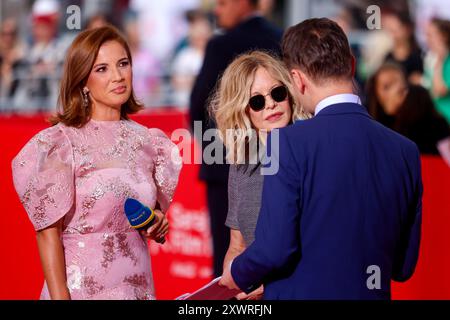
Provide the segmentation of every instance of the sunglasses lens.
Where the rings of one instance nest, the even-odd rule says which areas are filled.
[[[271,92],[271,96],[275,102],[281,102],[285,100],[287,96],[287,91],[286,87],[282,86],[281,86],[274,88]]]
[[[259,111],[263,109],[265,104],[265,100],[264,96],[260,95],[256,95],[256,96],[251,97],[249,101],[249,106],[255,111]]]
[[[275,102],[280,102],[284,101],[287,97],[288,93],[286,87],[284,86],[279,86],[271,90],[270,94],[272,98]],[[262,110],[265,106],[265,97],[262,95],[256,95],[252,97],[251,97],[249,101],[249,105],[254,111],[258,111]]]

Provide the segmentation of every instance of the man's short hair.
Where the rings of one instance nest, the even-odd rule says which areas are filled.
[[[327,18],[315,18],[309,19],[289,28],[284,34],[282,42],[283,57],[285,62],[289,69],[297,68],[303,71],[315,82],[319,82],[329,79],[351,79],[353,75],[352,64],[352,53],[347,38],[345,34],[338,24]]]

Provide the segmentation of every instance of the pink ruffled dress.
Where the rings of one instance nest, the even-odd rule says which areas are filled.
[[[163,212],[167,210],[175,191],[181,166],[181,161],[178,149],[160,129],[149,129],[131,120],[109,121],[90,120],[83,128],[68,127],[61,123],[41,131],[30,140],[13,160],[12,167],[14,185],[24,207],[35,229],[40,231],[64,217],[62,237],[65,255],[67,284],[72,299],[155,299],[150,257],[146,243],[136,230],[130,227],[122,207],[127,198],[135,198],[153,209],[158,202]],[[50,299],[45,282],[40,299]]]

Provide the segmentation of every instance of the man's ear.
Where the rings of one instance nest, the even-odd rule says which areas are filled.
[[[299,93],[303,95],[305,90],[305,81],[304,76],[301,71],[300,71],[297,69],[292,69],[291,72],[294,84]]]

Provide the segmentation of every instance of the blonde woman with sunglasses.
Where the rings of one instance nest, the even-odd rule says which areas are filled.
[[[227,150],[227,161],[231,164],[228,184],[229,206],[226,224],[230,229],[230,244],[224,260],[224,270],[228,264],[248,246],[253,242],[255,229],[261,204],[261,197],[264,178],[260,171],[261,167],[260,154],[264,148],[265,134],[273,129],[284,127],[298,120],[308,117],[296,101],[294,88],[291,83],[290,75],[282,62],[265,52],[255,51],[238,56],[226,69],[220,81],[216,92],[211,101],[210,110]],[[248,295],[240,293],[236,298],[254,300],[262,298],[263,290],[262,286]]]

